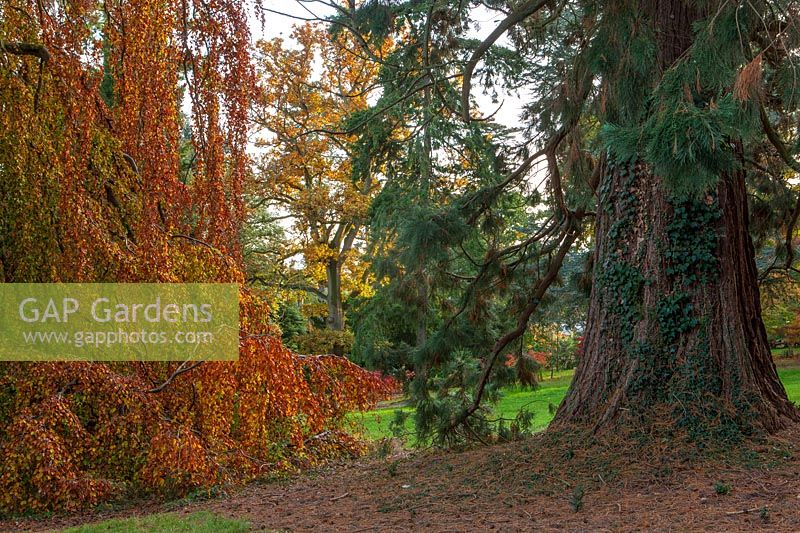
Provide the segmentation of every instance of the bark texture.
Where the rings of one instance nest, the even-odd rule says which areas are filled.
[[[721,177],[716,192],[699,199],[672,201],[659,180],[642,165],[631,168],[611,169],[601,188],[601,209],[597,220],[594,282],[584,342],[585,349],[569,393],[556,414],[556,422],[596,423],[596,428],[613,425],[622,414],[663,416],[665,408],[671,411],[675,422],[691,431],[722,426],[742,431],[777,430],[798,419],[797,411],[788,399],[775,369],[762,320],[754,252],[748,229],[747,200],[743,174]]]
[[[601,184],[596,230],[593,288],[584,342],[584,352],[568,394],[557,412],[556,423],[594,423],[596,428],[616,427],[621,417],[638,417],[646,428],[660,422],[685,428],[689,433],[774,431],[798,419],[798,412],[788,400],[773,363],[762,319],[754,252],[748,229],[747,199],[743,172],[720,176],[717,187],[702,198],[675,200],[649,168],[640,163],[609,168]],[[645,0],[638,5],[656,37],[658,54],[657,70],[662,73],[685,57],[694,40],[693,23],[709,15],[710,4],[679,0]]]

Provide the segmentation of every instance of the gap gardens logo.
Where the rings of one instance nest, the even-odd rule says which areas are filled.
[[[54,284],[0,284],[0,361],[67,361],[88,360],[105,361],[238,360],[238,285],[232,284]]]

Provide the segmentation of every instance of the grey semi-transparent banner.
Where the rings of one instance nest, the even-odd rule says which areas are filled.
[[[239,352],[239,293],[237,284],[79,283],[0,284],[0,361],[175,361],[198,360],[237,360]]]

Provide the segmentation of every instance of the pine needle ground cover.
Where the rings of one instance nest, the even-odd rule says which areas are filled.
[[[223,498],[190,503],[177,512],[183,517],[199,511],[247,522],[253,530],[284,531],[400,531],[555,530],[578,531],[798,531],[800,520],[800,431],[795,427],[762,441],[748,444],[729,458],[689,460],[667,442],[661,449],[622,446],[618,435],[592,441],[574,436],[558,438],[543,432],[525,440],[455,452],[431,451],[412,453],[400,450],[392,454],[330,466],[288,482],[254,483]],[[99,520],[88,514],[41,521],[0,522],[0,530],[48,530]],[[127,510],[109,514],[119,519],[78,531],[110,531],[136,511]]]
[[[56,530],[73,526],[68,531],[243,531],[247,528],[273,530],[348,530],[362,528],[384,530],[466,530],[497,528],[507,530],[563,528],[570,530],[620,530],[651,529],[656,530],[797,531],[800,526],[800,433],[796,427],[764,439],[753,439],[723,454],[691,455],[689,448],[672,447],[668,441],[638,444],[627,435],[614,434],[596,438],[569,432],[542,432],[523,440],[459,451],[390,449],[363,459],[333,464],[292,479],[254,483],[218,498],[145,503],[137,506],[79,514],[0,521],[0,530]],[[572,376],[567,373],[543,381],[537,391],[508,390],[496,410],[508,417],[523,404],[539,412],[535,423],[552,418],[547,405],[561,400]],[[792,401],[800,401],[800,366],[797,361],[778,360],[778,372]],[[363,423],[375,438],[387,435],[393,408],[371,411]],[[381,422],[369,427],[368,417],[382,416]]]

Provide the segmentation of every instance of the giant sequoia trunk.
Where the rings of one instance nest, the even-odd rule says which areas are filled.
[[[601,188],[601,207],[597,220],[594,282],[584,342],[585,350],[570,391],[557,413],[557,422],[593,423],[600,427],[617,423],[621,414],[652,418],[667,416],[690,431],[713,427],[746,431],[755,429],[776,430],[799,417],[776,374],[762,320],[753,247],[748,231],[747,206],[744,178],[740,173],[721,178],[716,192],[699,199],[672,201],[659,180],[642,165],[611,169]]]
[[[776,430],[799,418],[776,373],[762,320],[753,247],[748,230],[747,199],[743,172],[720,176],[716,189],[699,198],[677,201],[646,164],[610,165],[600,185],[595,244],[594,279],[582,357],[570,391],[557,412],[556,425],[573,422],[594,424],[597,428],[614,427],[625,417],[637,417],[647,427],[659,421],[685,428],[688,432]],[[660,72],[666,72],[688,52],[694,38],[693,23],[709,15],[701,11],[711,5],[683,0],[645,0],[639,4],[639,12],[651,24],[652,34],[656,37]]]

